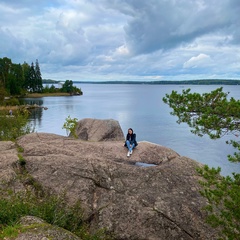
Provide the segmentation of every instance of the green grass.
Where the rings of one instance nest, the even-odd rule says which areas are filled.
[[[12,238],[15,237],[13,238],[17,237],[22,228],[20,225],[16,225],[12,226],[8,226],[2,229],[2,232],[0,232],[0,239]]]
[[[32,193],[28,192],[27,194],[21,193],[15,193],[8,190],[8,197],[0,199],[0,239],[4,239],[4,237],[10,237],[14,236],[20,231],[20,227],[18,223],[19,219],[23,216],[29,215],[38,217],[46,221],[47,223],[61,227],[79,236],[84,240],[98,240],[102,239],[107,240],[114,239],[109,236],[108,237],[103,229],[99,230],[93,235],[88,232],[88,226],[83,220],[83,211],[81,207],[80,202],[76,202],[74,205],[70,206],[66,204],[66,200],[64,195],[58,196],[49,194],[45,194],[44,198],[39,198],[35,197]]]

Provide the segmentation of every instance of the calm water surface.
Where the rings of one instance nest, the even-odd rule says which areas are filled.
[[[166,93],[171,93],[172,90],[176,90],[181,93],[183,89],[191,88],[192,92],[198,92],[200,93],[209,92],[221,86],[214,86],[200,85],[202,86],[188,85],[183,86],[177,85],[143,85],[107,84],[76,84],[77,87],[81,88],[83,92],[83,96],[63,97],[49,97],[29,99],[25,99],[26,103],[34,104],[35,103],[48,108],[48,110],[36,109],[31,116],[31,121],[37,132],[45,132],[58,134],[66,136],[66,132],[62,127],[65,120],[69,115],[73,118],[81,119],[85,118],[112,119],[118,120],[125,134],[128,128],[132,127],[137,135],[137,141],[150,141],[173,149],[181,155],[186,156],[213,167],[221,166],[223,175],[231,174],[233,172],[240,172],[240,164],[230,163],[227,159],[227,155],[234,152],[233,148],[224,142],[230,138],[230,136],[217,140],[211,140],[206,136],[201,138],[192,134],[189,127],[185,124],[176,124],[177,118],[169,114],[171,110],[162,100]],[[240,86],[223,86],[225,92],[229,92],[229,96],[240,99]]]

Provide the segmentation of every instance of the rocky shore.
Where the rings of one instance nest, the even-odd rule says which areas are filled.
[[[80,200],[84,209],[84,218],[89,220],[90,226],[90,231],[104,227],[118,239],[161,240],[172,239],[193,240],[217,239],[216,232],[205,223],[205,214],[202,209],[207,204],[205,199],[199,194],[200,186],[198,182],[200,178],[197,174],[195,168],[202,165],[187,157],[181,156],[173,150],[150,142],[140,142],[129,159],[127,155],[127,150],[124,146],[124,135],[118,122],[114,120],[83,119],[79,121],[77,131],[78,139],[45,133],[33,133],[19,138],[16,143],[10,142],[0,142],[0,171],[1,189],[7,186],[17,191],[24,190],[27,186],[17,175],[14,165],[18,160],[18,148],[23,149],[22,155],[26,162],[25,168],[29,175],[41,185],[42,189],[49,190],[56,194],[66,193],[68,205]],[[138,165],[139,162],[152,165]],[[54,237],[50,239],[59,239]]]

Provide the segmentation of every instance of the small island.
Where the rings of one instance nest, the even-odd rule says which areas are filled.
[[[58,87],[55,86],[53,82],[50,86],[47,83],[45,87],[43,87],[42,92],[31,92],[27,93],[24,97],[26,98],[31,97],[38,97],[57,96],[79,96],[83,94],[83,93],[80,89],[73,85],[73,81],[71,80],[66,80],[64,83],[58,82]],[[44,81],[43,82],[44,84]]]

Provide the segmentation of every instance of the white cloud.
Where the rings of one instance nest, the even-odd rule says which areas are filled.
[[[129,52],[128,48],[124,45],[121,46],[116,49],[116,54],[122,56],[126,56],[130,53]]]
[[[192,57],[182,65],[184,66],[182,67],[187,68],[208,67],[209,64],[212,64],[212,60],[211,60],[210,56],[209,56],[205,54],[202,53],[195,57]]]

